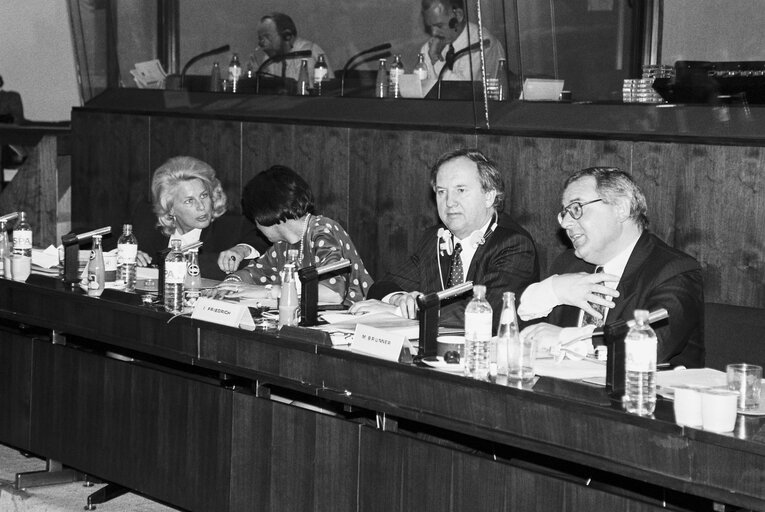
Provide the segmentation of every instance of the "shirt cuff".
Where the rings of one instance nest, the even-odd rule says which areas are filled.
[[[553,275],[540,282],[532,284],[525,290],[521,297],[520,303],[518,307],[518,315],[522,320],[526,321],[547,316],[555,306],[559,305],[559,300],[553,289],[552,280],[558,275]]]
[[[391,299],[397,296],[406,294],[406,292],[401,291],[397,291],[388,294],[381,299],[381,302],[388,304],[391,304]]]
[[[237,243],[237,247],[242,247],[246,248],[248,252],[246,254],[243,259],[254,259],[258,258],[261,254],[260,252],[253,247],[248,244],[242,243],[238,244]]]

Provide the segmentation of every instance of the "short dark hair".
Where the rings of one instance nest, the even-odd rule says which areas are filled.
[[[309,213],[313,213],[314,206],[311,188],[303,178],[290,168],[282,165],[275,165],[256,175],[244,187],[242,197],[242,210],[247,219],[254,223],[266,226],[271,226],[290,219],[299,219]]]
[[[630,203],[630,218],[642,229],[646,229],[650,223],[647,214],[647,203],[643,193],[630,174],[615,167],[590,167],[575,172],[568,177],[563,187],[564,191],[571,183],[588,176],[595,178],[598,193],[606,203],[612,203],[618,198],[627,198]]]
[[[278,32],[281,37],[285,37],[285,33],[287,33],[293,37],[297,37],[297,29],[295,24],[291,17],[281,12],[273,12],[261,17],[261,23],[269,19],[273,21],[276,26]]]
[[[464,0],[421,0],[421,7],[423,11],[430,9],[434,4],[439,3],[448,9],[460,9],[464,11]]]
[[[496,211],[500,212],[504,209],[505,193],[505,186],[501,175],[495,163],[477,149],[471,148],[460,148],[442,154],[432,166],[430,172],[430,181],[431,187],[435,190],[437,174],[441,166],[450,161],[461,157],[465,157],[476,164],[480,182],[484,192],[495,191],[496,195],[493,206]]]

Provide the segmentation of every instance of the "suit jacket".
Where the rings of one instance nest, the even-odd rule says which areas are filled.
[[[646,309],[650,311],[660,308],[666,308],[669,314],[668,319],[652,325],[658,336],[658,362],[669,362],[672,366],[704,367],[703,322],[703,286],[701,270],[698,262],[690,256],[669,246],[652,233],[643,231],[629,259],[617,288],[620,294],[614,301],[616,306],[608,313],[607,322],[633,319],[634,309]],[[576,257],[572,248],[559,256],[552,265],[550,274],[557,274],[594,271],[594,266]],[[575,307],[562,305],[555,307],[548,317],[550,323],[560,326],[576,326],[580,309]]]
[[[201,232],[200,239],[203,243],[199,250],[199,264],[202,277],[211,279],[222,280],[227,275],[218,267],[217,260],[220,252],[241,243],[249,244],[262,253],[267,249],[268,245],[262,237],[256,227],[241,215],[225,214],[215,220]],[[169,238],[156,225],[156,217],[152,214],[149,218],[141,214],[134,221],[134,233],[138,241],[138,248],[152,257],[152,264],[157,264],[157,252],[168,248]],[[116,234],[112,237],[115,241],[122,232]]]
[[[514,292],[518,299],[527,286],[538,279],[538,263],[535,245],[529,233],[507,215],[499,214],[496,229],[476,251],[464,280],[479,284],[485,284],[487,288],[487,298],[493,309],[495,331],[499,321],[502,304],[502,294],[506,291]],[[418,291],[427,294],[443,290],[449,274],[451,257],[440,252],[437,232],[444,225],[436,225],[425,231],[412,255],[369,289],[368,298],[381,299],[388,294],[397,291]],[[464,310],[472,296],[468,294],[441,303],[440,323],[445,326],[464,327]]]

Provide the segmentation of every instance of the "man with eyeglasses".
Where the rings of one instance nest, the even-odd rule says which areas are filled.
[[[669,314],[668,319],[653,325],[659,341],[657,361],[673,366],[702,367],[704,362],[703,331],[703,286],[700,266],[694,258],[669,246],[649,231],[645,196],[629,174],[616,168],[592,167],[573,173],[565,183],[558,220],[571,241],[572,247],[557,258],[551,268],[550,277],[527,288],[522,297],[518,312],[523,321],[547,316],[547,322],[531,325],[522,332],[522,337],[530,337],[537,343],[538,351],[555,350],[563,343],[580,338],[589,338],[596,326],[622,319],[632,319],[634,310],[666,308]]]

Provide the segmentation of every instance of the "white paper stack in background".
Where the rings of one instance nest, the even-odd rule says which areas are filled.
[[[167,75],[158,59],[148,61],[135,63],[135,68],[130,70],[130,72],[134,79],[138,88],[147,89],[164,89],[165,83],[165,79]]]

